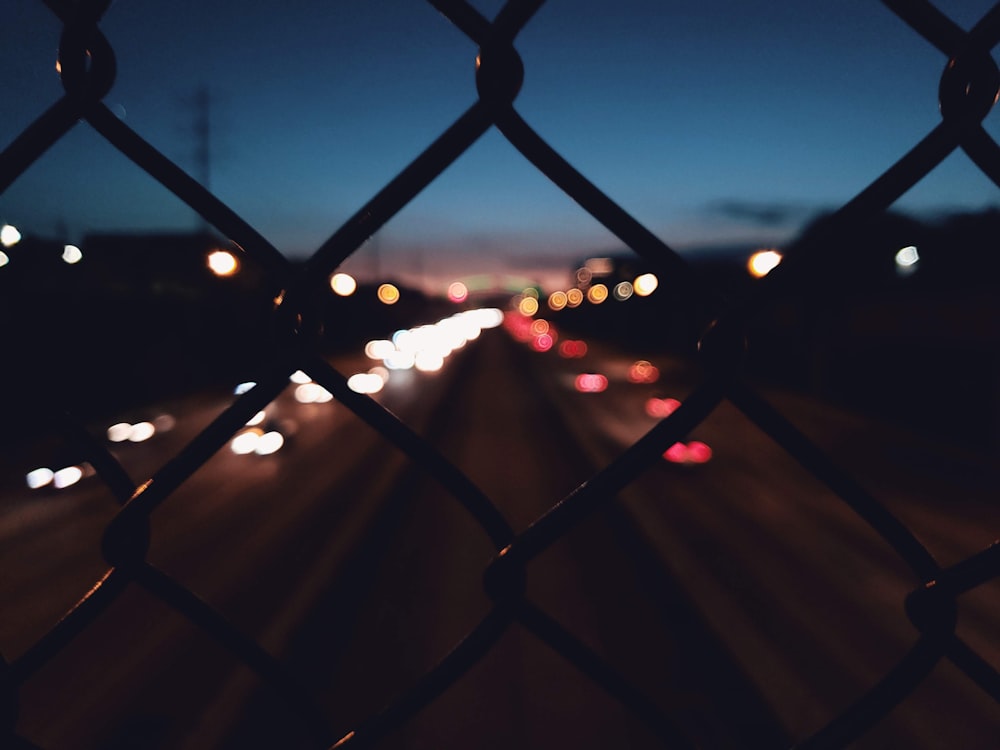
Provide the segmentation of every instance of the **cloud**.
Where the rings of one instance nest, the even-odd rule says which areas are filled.
[[[820,212],[820,207],[806,205],[799,203],[774,201],[770,202],[732,199],[724,199],[709,203],[706,208],[706,213],[711,216],[720,217],[763,227],[784,227],[794,223],[800,223]]]

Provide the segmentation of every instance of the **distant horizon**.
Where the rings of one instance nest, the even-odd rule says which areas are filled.
[[[847,203],[941,123],[937,88],[948,59],[885,6],[868,0],[845,0],[834,9],[787,1],[761,6],[722,0],[670,8],[658,0],[549,0],[527,23],[514,44],[524,63],[524,84],[513,105],[529,126],[589,181],[668,246],[684,254],[736,243],[778,245],[788,242],[814,217]],[[289,258],[308,257],[476,102],[475,44],[430,4],[395,0],[312,5],[180,0],[171,3],[112,3],[99,24],[115,55],[117,77],[103,101],[113,115],[204,186]],[[377,248],[363,247],[348,263],[375,268],[391,262],[417,276],[449,263],[473,271],[530,265],[618,246],[621,241],[532,165],[494,126],[375,232]],[[86,122],[79,122],[0,194],[0,219],[31,233],[80,239],[88,232],[194,229],[200,220],[191,208],[123,156]],[[0,148],[4,148],[65,94],[53,64],[63,25],[39,0],[14,0],[0,31],[0,83],[6,94]],[[893,206],[915,216],[996,205],[996,186],[958,149]],[[963,28],[971,28],[991,7],[987,0],[961,0],[942,10]],[[489,20],[503,4],[499,0],[474,0],[473,6]],[[1000,140],[996,116],[988,116],[982,127]]]
[[[347,259],[337,270],[348,273],[364,283],[392,280],[429,293],[444,294],[450,282],[477,276],[489,276],[498,279],[524,279],[549,291],[571,287],[574,271],[588,258],[629,256],[635,252],[623,244],[581,246],[544,253],[462,254],[450,249],[437,253],[425,245],[412,250],[398,246],[386,248],[377,235]],[[744,254],[748,256],[756,250],[770,248],[782,251],[800,237],[818,216],[793,235],[782,240],[753,237],[685,246],[670,246],[681,256],[691,260],[735,257]],[[74,242],[85,245],[88,240],[104,237],[188,237],[207,234],[226,242],[225,237],[212,226],[154,227],[142,229],[96,229],[85,232],[78,238],[41,235],[22,228],[23,240],[55,243]],[[885,212],[933,229],[959,217],[984,216],[1000,212],[1000,204],[975,210],[938,211],[929,217],[899,210]],[[285,256],[293,263],[305,262],[309,256]]]

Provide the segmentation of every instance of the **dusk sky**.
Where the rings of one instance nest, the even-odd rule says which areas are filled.
[[[875,0],[749,3],[738,0],[549,0],[515,42],[525,64],[525,83],[515,105],[527,122],[595,184],[668,244],[681,250],[732,242],[783,243],[819,212],[843,205],[939,123],[937,88],[945,57]],[[118,77],[105,102],[137,132],[190,173],[197,175],[194,95],[203,85],[211,94],[211,190],[289,256],[306,257],[475,101],[474,44],[432,7],[419,0],[312,1],[303,0],[116,0],[101,26],[117,55]],[[568,258],[620,248],[622,244],[529,164],[493,129],[377,235],[382,266],[432,266],[437,258],[470,270],[490,263],[523,266],[526,258]],[[0,219],[31,233],[79,239],[88,231],[195,228],[194,213],[111,147],[85,124],[80,124],[0,197]],[[54,66],[61,25],[39,0],[5,0],[0,35],[0,145],[5,146],[63,93]],[[975,210],[999,204],[997,188],[958,152],[896,206],[918,215],[945,210]],[[939,8],[967,29],[992,5],[985,0],[940,1]],[[472,3],[490,19],[503,4],[497,0]],[[995,112],[986,128],[1000,138]],[[364,267],[371,250],[348,264]]]

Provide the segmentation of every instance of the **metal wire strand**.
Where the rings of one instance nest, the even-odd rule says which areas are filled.
[[[373,748],[467,674],[513,624],[520,624],[644,720],[673,748],[695,745],[666,713],[527,595],[527,565],[661,458],[664,450],[703,422],[725,398],[878,533],[913,572],[918,586],[901,605],[915,628],[915,643],[900,661],[849,707],[796,747],[811,750],[843,747],[859,738],[916,689],[942,657],[950,659],[980,690],[1000,702],[1000,673],[956,633],[958,595],[1000,578],[1000,546],[995,545],[943,570],[910,530],[742,379],[743,335],[748,322],[790,294],[803,294],[828,281],[818,270],[825,243],[846,237],[890,207],[960,147],[990,180],[1000,187],[1000,148],[981,125],[1000,92],[1000,74],[990,52],[1000,40],[1000,2],[966,32],[928,0],[882,0],[887,8],[949,59],[938,86],[943,121],[826,220],[827,238],[806,237],[793,247],[782,264],[756,286],[753,295],[735,307],[721,292],[703,281],[680,255],[580,173],[538,134],[513,107],[526,71],[513,42],[543,5],[542,0],[508,0],[491,22],[465,0],[428,0],[429,4],[479,47],[476,71],[477,101],[320,245],[299,269],[247,221],[117,118],[103,102],[118,73],[114,49],[99,27],[110,0],[41,0],[63,22],[59,53],[64,93],[0,152],[0,194],[81,121],[232,241],[264,271],[260,292],[276,299],[269,322],[279,335],[260,356],[257,385],[239,397],[147,480],[137,487],[119,461],[72,414],[63,415],[59,429],[83,451],[121,508],[104,530],[103,551],[111,567],[52,628],[0,672],[6,725],[0,732],[5,747],[35,748],[16,732],[16,690],[93,624],[131,583],[139,585],[214,639],[286,701],[319,747],[335,741],[327,715],[272,655],[184,585],[148,563],[152,515],[254,415],[287,388],[289,374],[301,366],[344,405],[429,474],[477,521],[498,553],[484,571],[483,585],[495,606],[443,659],[384,709],[353,724],[357,728],[331,746],[335,748]],[[494,126],[520,155],[660,274],[665,292],[693,309],[706,310],[713,326],[702,340],[703,375],[688,399],[674,412],[517,534],[496,504],[456,466],[374,399],[351,391],[344,376],[324,359],[315,322],[306,314],[322,302],[321,289],[328,276],[468,150]]]

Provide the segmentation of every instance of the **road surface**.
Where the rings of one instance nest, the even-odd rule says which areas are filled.
[[[690,435],[712,449],[711,461],[693,466],[662,461],[529,566],[529,597],[646,693],[674,725],[701,747],[784,747],[819,729],[882,675],[917,637],[900,604],[916,582],[886,544],[728,404]],[[288,393],[269,409],[269,423],[285,426],[289,442],[271,457],[219,452],[154,513],[151,561],[208,601],[287,666],[322,708],[334,740],[403,693],[491,609],[480,578],[495,551],[483,531],[435,481],[337,403],[299,404]],[[649,397],[683,399],[693,384],[691,367],[663,356],[644,355],[660,373],[653,383],[629,383],[629,367],[644,356],[595,345],[580,359],[532,351],[499,329],[486,332],[435,374],[406,373],[375,396],[482,488],[519,532],[656,423],[645,411]],[[295,713],[210,638],[133,586],[90,629],[22,686],[18,733],[45,748],[313,746]],[[663,747],[656,732],[518,625],[513,627],[466,676],[382,742],[384,747]],[[794,396],[768,392],[775,403],[918,534],[943,564],[986,547],[1000,529],[995,469],[981,457]],[[0,584],[5,620],[0,626],[0,651],[13,660],[103,573],[99,538],[117,508],[93,477],[67,490],[27,491],[9,471],[1,530],[8,572]],[[1000,707],[946,662],[858,746],[993,747],[1000,730]],[[175,429],[148,442],[115,447],[132,478],[141,481],[223,408],[230,395],[202,394],[172,404]],[[1000,617],[995,583],[963,596],[959,633],[994,665],[1000,662],[995,636]],[[606,375],[607,390],[581,394],[574,385],[581,372]],[[371,365],[359,357],[335,362],[345,373]]]

